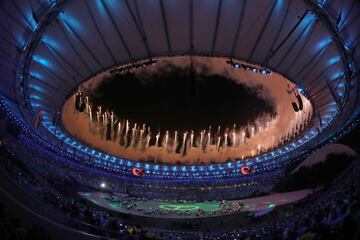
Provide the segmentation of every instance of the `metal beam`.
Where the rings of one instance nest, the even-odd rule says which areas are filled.
[[[265,60],[269,57],[275,46],[276,42],[277,42],[281,32],[285,24],[287,17],[289,14],[289,10],[293,0],[289,0],[288,3],[284,16],[282,19],[280,26],[278,29],[278,30],[275,35],[275,37],[271,43],[270,46],[270,51],[268,51],[265,58],[262,63],[262,65],[265,65]]]
[[[318,56],[323,54],[328,47],[330,46],[331,42],[330,43],[326,45],[317,52],[303,67],[300,71],[296,72],[298,73],[294,75],[296,76],[300,76],[303,71],[309,66],[310,66],[310,65]]]
[[[317,16],[323,23],[327,28],[333,37],[335,43],[339,51],[342,55],[342,60],[344,68],[345,78],[346,76],[345,87],[345,91],[343,99],[341,104],[340,111],[344,109],[349,99],[350,95],[351,88],[353,88],[351,85],[351,77],[352,71],[350,68],[349,64],[351,57],[348,52],[345,48],[343,40],[339,36],[339,31],[337,27],[334,23],[329,17],[326,11],[311,0],[304,0],[305,3],[314,11]],[[356,87],[356,94],[359,90],[359,84],[358,86],[355,82],[354,87]],[[358,94],[355,95],[354,103],[358,98]],[[347,105],[347,109],[352,106]]]
[[[67,24],[66,21],[62,21],[65,26],[66,24],[66,26],[72,33],[80,42],[88,52],[98,65],[99,66],[102,68],[104,68],[104,66],[102,64],[97,58],[85,42],[71,26],[72,25]]]
[[[9,42],[10,41],[6,39],[2,36],[6,36],[3,34],[1,34],[1,37],[5,40],[11,45],[14,45],[15,42],[15,47],[18,47],[19,45],[18,41],[12,33],[4,26],[3,26],[1,22],[0,21],[0,26],[3,32],[7,33],[8,37],[9,35],[10,37],[14,42],[13,43]]]
[[[215,27],[213,35],[211,51],[211,55],[212,54],[214,53],[217,37],[219,24],[221,16],[222,4],[223,0],[219,0],[217,11]]]
[[[335,82],[336,80],[335,89],[336,90],[337,90],[339,85],[340,84],[343,79],[344,81],[344,77],[345,76],[341,75],[339,76],[331,82]]]
[[[335,91],[327,79],[325,79],[325,81],[330,92],[338,107],[342,106],[341,105],[341,102],[338,95],[337,95]]]
[[[60,86],[57,88],[62,89],[62,92],[66,94],[66,84],[63,83],[67,81],[65,81],[55,73],[51,70],[45,67],[45,66],[39,65],[43,67],[41,68],[44,69],[48,74],[54,81],[54,82],[58,84]],[[65,88],[61,87],[64,86],[65,86]]]
[[[309,80],[301,82],[304,87],[310,91],[313,89],[314,89],[322,82],[319,79],[325,78],[323,77],[329,72],[331,67],[329,67],[327,68],[311,80]]]
[[[53,53],[50,51],[49,52],[52,58],[56,63],[67,75],[71,80],[73,77],[66,69],[63,65],[58,59],[54,57]]]
[[[34,79],[35,80],[40,82],[46,86],[50,89],[51,89],[57,94],[59,94],[59,89],[57,87],[53,86],[47,82],[43,81],[43,80],[38,78],[35,76],[29,76],[29,77]]]
[[[307,14],[309,10],[306,10],[297,22],[280,43],[270,54],[265,61],[265,65],[267,65],[270,60],[277,52],[285,43],[294,32],[303,20]]]
[[[12,20],[24,29],[24,30],[27,29],[26,25],[25,25],[16,18],[9,13],[6,9],[5,10],[1,4],[0,5],[0,9],[4,11],[2,12],[6,12],[4,13]]]
[[[162,18],[163,22],[164,28],[166,39],[167,47],[170,54],[172,53],[172,50],[170,38],[168,28],[166,14],[164,5],[163,0],[159,0],[161,11]]]
[[[193,40],[194,36],[193,37],[194,31],[194,11],[193,0],[189,0],[189,33],[190,53],[192,56],[194,49],[194,44]]]
[[[104,0],[100,0],[103,5],[106,12],[109,17],[111,22],[114,27],[117,34],[121,41],[124,48],[127,53],[127,54],[131,60],[135,60],[134,59],[128,46],[127,45],[125,40],[121,32],[109,10],[107,6],[103,1]]]
[[[58,24],[60,27],[60,29],[65,37],[67,41],[71,47],[74,52],[80,60],[82,63],[91,74],[93,73],[91,68],[87,65],[86,61],[83,59],[81,55],[75,47],[72,42],[69,38],[66,32],[63,28],[61,24],[60,24],[58,20],[56,20]]]
[[[138,22],[134,13],[131,8],[129,3],[128,0],[125,0],[126,5],[132,18],[133,22],[134,22],[139,35],[142,40],[142,41],[147,52],[148,57],[151,58],[152,56],[152,54],[148,43],[146,34],[144,30],[142,22],[137,3],[137,0],[133,0],[133,1],[135,4],[135,10],[138,16],[139,20],[139,22]]]
[[[315,70],[320,63],[326,52],[328,48],[327,46],[324,51],[323,50],[319,56],[318,54],[318,59],[316,61],[309,70],[303,77],[303,79],[307,79],[310,74]],[[331,44],[327,45],[330,46],[330,45]],[[301,74],[300,72],[299,74]]]
[[[16,1],[10,1],[12,4],[13,2],[13,4],[17,10],[23,18],[27,24],[30,29],[32,29],[32,26],[28,19],[27,19],[25,15],[21,10],[17,4]]]
[[[357,21],[357,19],[359,19],[360,18],[360,14],[356,15],[346,26],[348,28],[350,28],[351,25]]]
[[[310,41],[311,38],[317,23],[316,21],[315,24],[311,25],[311,27],[309,35],[305,40],[305,41],[301,46],[301,47],[295,55],[295,57],[291,63],[290,63],[288,68],[283,72],[285,72],[284,75],[288,75],[288,73],[299,59],[301,55],[302,55],[304,50],[307,46]]]
[[[61,66],[63,65],[59,63],[59,62],[55,56],[59,57],[62,61],[66,63],[71,69],[83,79],[85,78],[78,70],[78,69],[73,66],[70,62],[54,49],[49,45],[45,43],[43,43],[47,48],[52,57],[56,60],[60,67]],[[64,66],[63,68],[65,69]]]
[[[229,55],[231,59],[232,57],[233,59],[237,44],[241,29],[244,16],[246,7],[247,0],[243,0],[242,3],[241,12],[239,16],[237,27],[234,40],[232,46],[230,54]]]
[[[356,4],[357,2],[358,4],[358,0],[353,0],[352,4],[349,9],[350,10],[346,11],[345,15],[346,13],[346,15],[343,20],[341,25],[339,29],[342,29],[346,23],[346,22],[348,18],[351,14],[351,13],[354,8]]]
[[[314,93],[311,93],[312,97],[313,100],[317,98],[319,98],[320,95],[324,92],[326,91],[324,90],[328,90],[328,87],[326,83],[325,85],[321,87],[317,90],[314,90]],[[329,90],[328,93],[330,92]]]
[[[309,82],[309,85],[308,83],[307,87],[309,90],[311,85],[312,86],[315,84],[320,83],[319,79],[323,79],[326,74],[331,70],[332,66],[331,64],[330,66],[329,66],[323,71],[318,74],[313,78],[311,80],[307,80],[306,83],[304,80],[303,84],[305,84]],[[316,84],[315,86],[317,86]]]
[[[265,23],[262,28],[259,35],[258,36],[252,49],[251,50],[249,55],[247,59],[247,62],[249,62],[253,55],[260,41],[261,40],[265,30],[270,21],[269,21],[273,13],[275,7],[279,0],[276,0],[273,4],[273,5],[265,21]]]
[[[95,18],[92,13],[89,5],[89,1],[85,1],[85,4],[89,13],[96,30],[102,41],[108,53],[112,59],[114,64],[118,63],[117,62],[116,59],[112,53],[109,46],[106,41],[103,34],[101,32]]]
[[[313,21],[309,22],[307,26],[306,26],[295,40],[288,49],[285,54],[286,55],[283,55],[280,61],[276,66],[275,69],[278,69],[282,63],[283,63],[290,53],[291,51],[299,41],[304,35],[307,30],[311,27],[312,23],[312,22]],[[309,39],[308,37],[307,40]]]

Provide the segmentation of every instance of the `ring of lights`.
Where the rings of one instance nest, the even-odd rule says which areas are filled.
[[[240,174],[239,168],[245,165],[253,165],[253,169],[259,168],[265,171],[265,166],[271,162],[281,162],[293,157],[302,155],[311,146],[317,145],[332,138],[335,133],[340,132],[349,123],[348,118],[353,112],[357,99],[358,86],[355,78],[351,78],[351,59],[344,43],[341,39],[339,32],[334,25],[329,19],[324,9],[320,6],[309,0],[304,0],[305,3],[324,25],[328,33],[332,38],[336,44],[337,51],[341,58],[344,81],[344,90],[341,97],[334,101],[327,102],[319,98],[317,90],[309,90],[310,83],[306,83],[298,84],[302,87],[305,86],[304,93],[312,102],[316,116],[313,120],[312,125],[307,131],[295,141],[275,151],[257,157],[225,164],[216,164],[205,166],[186,166],[180,167],[163,165],[136,163],[130,160],[119,159],[109,155],[97,152],[73,140],[61,129],[59,129],[56,123],[59,116],[57,115],[59,111],[55,110],[52,112],[44,111],[43,118],[43,124],[45,128],[39,127],[37,131],[46,138],[50,139],[55,135],[59,140],[53,143],[65,142],[67,151],[74,152],[75,148],[80,157],[91,155],[99,162],[98,166],[108,168],[109,164],[116,172],[129,175],[132,167],[140,167],[145,169],[147,175],[156,177],[159,176],[166,176],[165,172],[186,172],[186,174],[178,174],[177,177],[196,177],[199,172],[205,171],[209,171],[211,176],[216,177],[221,177],[225,175],[237,176]],[[27,127],[32,128],[32,124],[36,113],[41,107],[36,95],[29,93],[37,90],[30,90],[32,81],[30,78],[38,77],[30,74],[31,62],[43,35],[48,26],[53,22],[58,22],[60,12],[70,5],[72,1],[68,0],[58,2],[53,5],[41,16],[37,26],[31,34],[27,36],[27,40],[24,45],[20,48],[19,60],[21,63],[17,72],[17,81],[15,85],[16,91],[20,91],[22,95],[18,97],[19,102],[25,101],[27,107],[19,106],[19,111],[23,118],[29,123]],[[57,94],[65,96],[70,92],[60,91]],[[80,82],[70,84],[74,89]],[[328,95],[334,94],[330,89]],[[265,67],[271,70],[272,66]],[[293,78],[284,74],[289,79]],[[293,81],[297,83],[298,79]]]

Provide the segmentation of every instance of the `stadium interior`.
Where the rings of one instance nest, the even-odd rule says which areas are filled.
[[[226,240],[230,239],[281,240],[356,240],[360,239],[360,100],[360,1],[353,0],[1,0],[0,8],[0,238],[5,240],[100,239]]]

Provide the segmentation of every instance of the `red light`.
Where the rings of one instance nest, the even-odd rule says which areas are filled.
[[[132,170],[132,174],[135,176],[144,176],[144,171],[142,169],[138,168],[133,168]]]
[[[252,167],[250,166],[242,166],[240,170],[241,174],[245,175],[248,174],[252,174],[254,171]]]
[[[42,115],[43,117],[42,111],[39,111],[36,116],[34,124],[35,129],[36,127],[37,129],[40,124],[42,120]]]

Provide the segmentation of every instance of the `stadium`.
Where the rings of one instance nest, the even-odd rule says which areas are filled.
[[[360,3],[355,0],[120,0],[5,0],[0,2],[0,160],[0,199],[1,233],[4,239],[352,239],[360,239],[359,176],[359,119]]]

